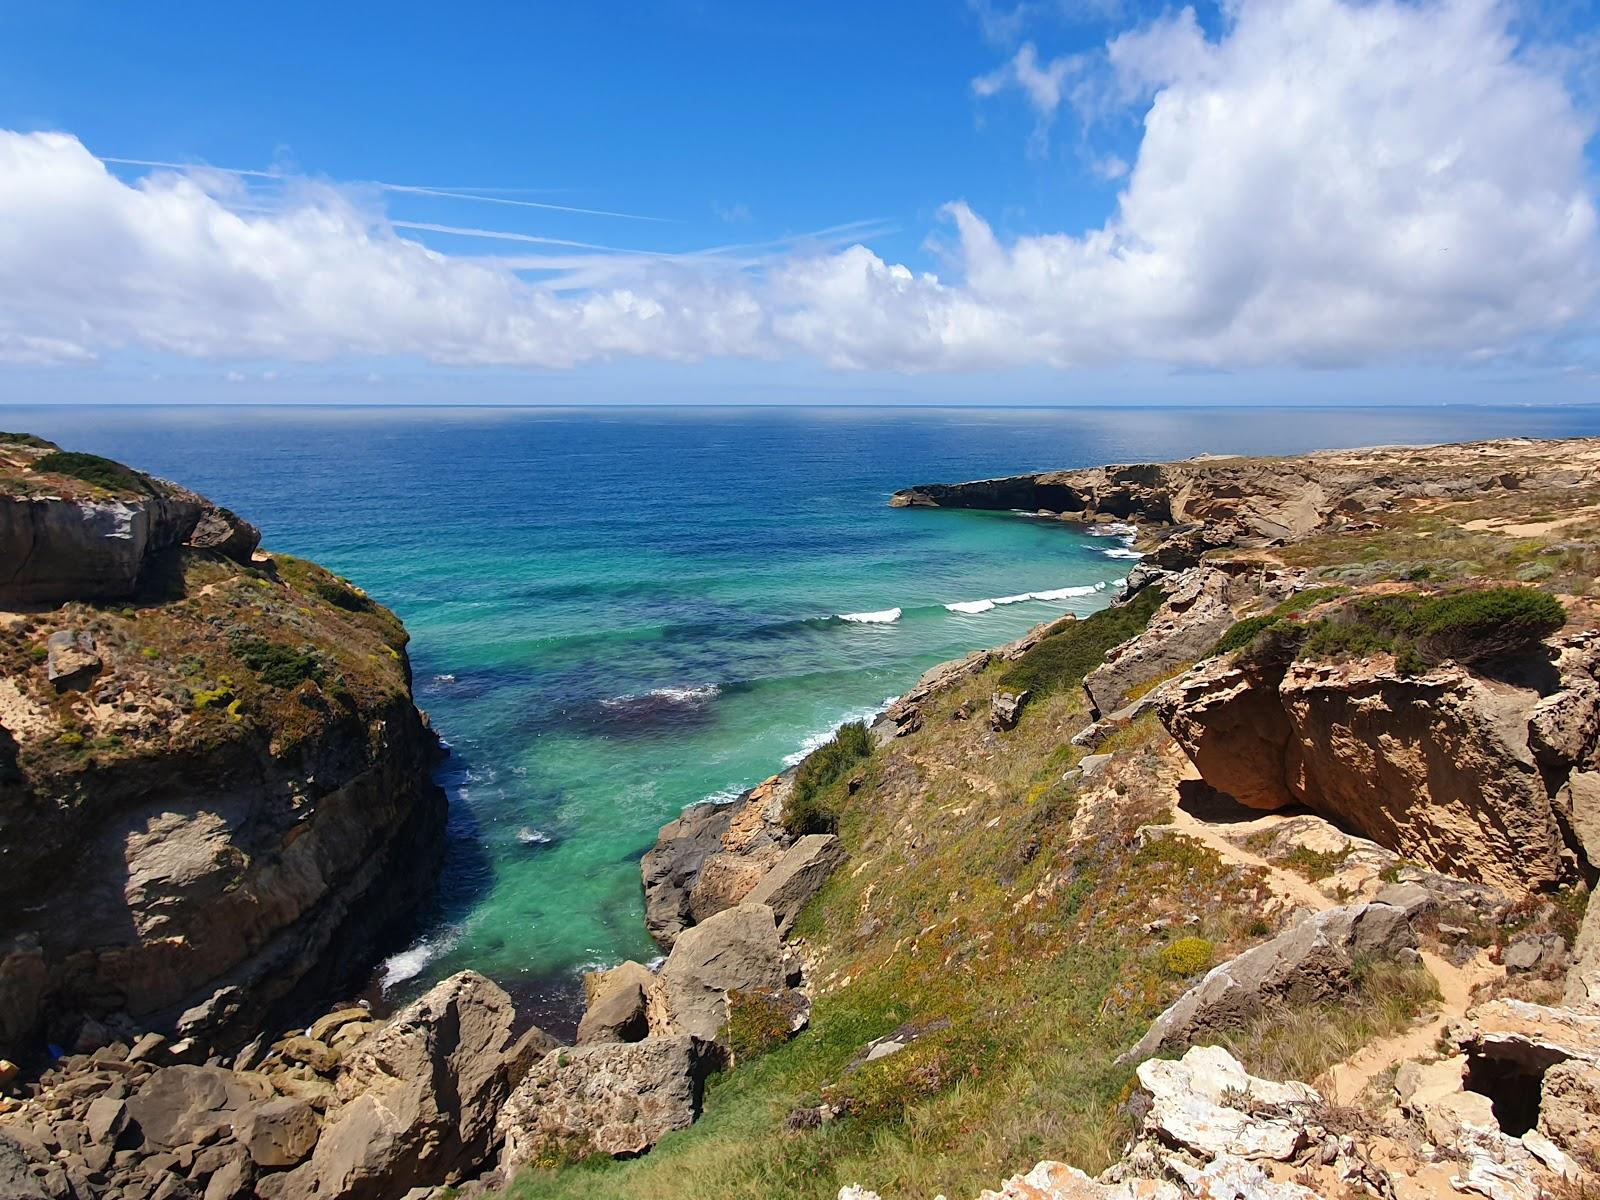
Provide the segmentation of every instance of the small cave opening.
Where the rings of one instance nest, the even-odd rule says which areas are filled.
[[[1509,1136],[1519,1137],[1535,1128],[1539,1117],[1543,1076],[1550,1063],[1528,1063],[1517,1058],[1476,1054],[1469,1057],[1464,1083],[1465,1088],[1488,1098],[1500,1129]]]

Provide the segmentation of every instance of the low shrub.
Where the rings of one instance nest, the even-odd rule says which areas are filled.
[[[233,651],[258,677],[264,684],[285,690],[294,688],[304,681],[321,679],[324,670],[320,660],[311,646],[297,651],[285,645],[255,636],[234,637],[232,644]]]
[[[748,1060],[784,1044],[791,1035],[792,1007],[780,997],[761,992],[732,989],[727,994],[728,1011],[727,1040],[736,1061]]]
[[[791,792],[784,808],[783,821],[788,832],[795,837],[816,833],[833,832],[837,824],[837,814],[827,805],[824,795],[828,788],[858,762],[870,756],[872,749],[871,737],[863,721],[854,721],[841,726],[830,740],[813,752],[799,765]]]
[[[1162,947],[1160,956],[1163,968],[1170,974],[1179,977],[1188,977],[1210,967],[1215,955],[1215,946],[1210,940],[1196,936],[1184,936]]]
[[[21,445],[35,448],[50,449],[56,449],[55,444],[47,440],[31,434],[19,432],[0,431],[0,444]]]
[[[1301,651],[1302,657],[1323,658],[1392,651],[1403,673],[1414,673],[1446,659],[1469,663],[1526,651],[1566,623],[1565,609],[1552,595],[1530,588],[1504,586],[1428,596],[1401,594],[1363,598],[1346,607],[1334,617],[1310,624]]]
[[[1211,650],[1211,656],[1229,653],[1251,645],[1262,632],[1283,620],[1279,615],[1267,614],[1244,618],[1234,623],[1223,635]]]
[[[352,612],[369,612],[374,606],[370,599],[354,589],[335,580],[319,579],[312,583],[312,590],[322,599],[342,609]]]
[[[57,450],[43,456],[33,464],[33,471],[58,474],[83,481],[113,492],[134,492],[149,495],[157,494],[155,486],[149,477],[113,460],[87,453]]]

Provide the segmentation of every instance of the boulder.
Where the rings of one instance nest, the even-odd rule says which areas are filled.
[[[591,992],[587,1009],[578,1027],[576,1040],[579,1045],[608,1042],[631,1042],[643,1040],[649,1034],[647,998],[656,981],[654,973],[639,963],[630,961],[604,973]]]
[[[553,1050],[531,1069],[499,1112],[497,1129],[503,1144],[499,1165],[507,1178],[524,1164],[544,1158],[570,1158],[595,1153],[623,1156],[643,1153],[668,1132],[689,1127],[700,1114],[705,1080],[721,1060],[717,1048],[708,1041],[685,1035],[648,1038],[636,1043],[612,1043]]]
[[[799,838],[784,854],[745,898],[746,903],[767,905],[775,912],[781,937],[787,936],[804,905],[814,896],[846,857],[842,843],[834,834],[812,834]]]
[[[309,1104],[297,1099],[281,1097],[255,1104],[245,1109],[234,1124],[234,1134],[258,1167],[271,1168],[291,1167],[303,1161],[311,1152],[320,1131],[317,1115]]]
[[[47,640],[46,674],[49,681],[60,691],[84,688],[102,668],[102,660],[93,637],[84,630],[62,630],[50,634]]]
[[[680,935],[658,977],[650,999],[650,1025],[652,1034],[687,1034],[708,1042],[722,1037],[728,1016],[728,991],[776,992],[786,983],[783,951],[772,909],[765,904],[743,904],[720,913]]]
[[[336,1081],[338,1097],[346,1102],[326,1124],[309,1161],[294,1172],[314,1184],[315,1196],[359,1200],[381,1200],[413,1188],[455,1183],[473,1172],[494,1150],[495,1116],[532,1060],[551,1043],[537,1028],[520,1039],[513,1037],[514,1010],[507,993],[482,976],[469,970],[448,978],[399,1012],[384,1027],[361,1041],[343,1064]]]
[[[274,1095],[269,1081],[258,1075],[234,1072],[219,1067],[180,1065],[169,1067],[151,1074],[126,1101],[126,1113],[138,1130],[146,1146],[168,1148],[204,1142],[216,1136],[218,1131],[231,1127],[245,1109]]]
[[[1158,1017],[1144,1037],[1120,1061],[1140,1059],[1185,1046],[1237,1026],[1275,1004],[1303,1005],[1338,998],[1350,988],[1357,960],[1392,959],[1403,949],[1415,949],[1417,940],[1404,910],[1389,904],[1367,903],[1328,910],[1311,916],[1276,937],[1216,967]]]
[[[1206,783],[1251,808],[1272,810],[1299,803],[1385,848],[1431,868],[1519,894],[1557,884],[1571,872],[1570,859],[1549,789],[1529,743],[1529,715],[1541,698],[1534,690],[1447,665],[1420,676],[1400,675],[1386,655],[1343,662],[1244,664],[1214,658],[1162,689],[1156,709],[1163,723],[1194,763]]]
[[[1019,722],[1021,713],[1030,698],[1031,693],[1027,691],[1016,693],[997,691],[991,696],[990,711],[990,728],[998,733],[1014,729]]]
[[[1136,1077],[1151,1103],[1143,1128],[1170,1144],[1182,1146],[1209,1159],[1225,1154],[1252,1159],[1290,1160],[1306,1142],[1305,1119],[1323,1100],[1310,1086],[1296,1082],[1279,1083],[1251,1076],[1224,1048],[1195,1046],[1176,1061],[1153,1059],[1139,1064]]]
[[[188,539],[188,545],[198,549],[213,551],[243,565],[250,564],[254,553],[260,544],[261,534],[259,529],[227,509],[208,504]]]

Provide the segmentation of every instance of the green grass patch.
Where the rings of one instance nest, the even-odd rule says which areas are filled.
[[[1144,589],[1126,604],[1101,610],[1084,619],[1072,622],[1039,642],[1001,677],[1001,685],[1012,691],[1031,691],[1035,701],[1054,692],[1081,685],[1085,676],[1102,662],[1107,651],[1143,631],[1166,596],[1164,591],[1152,586]]]

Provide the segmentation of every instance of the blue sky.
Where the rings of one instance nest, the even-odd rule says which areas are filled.
[[[1597,248],[1592,89],[1598,18],[1593,5],[1239,0],[1224,12],[1101,2],[568,6],[111,5],[14,0],[0,14],[0,320],[0,401],[126,399],[878,402],[1592,400]],[[267,173],[176,172],[153,162]]]

